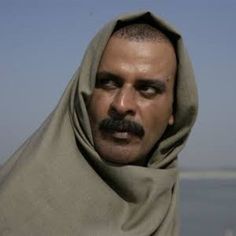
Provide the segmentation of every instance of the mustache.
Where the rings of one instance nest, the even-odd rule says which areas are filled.
[[[110,117],[112,118],[106,118],[100,122],[99,127],[100,130],[111,133],[116,132],[128,132],[133,134],[141,138],[144,136],[145,132],[143,126],[138,123],[137,122],[124,119],[118,119],[114,118]]]

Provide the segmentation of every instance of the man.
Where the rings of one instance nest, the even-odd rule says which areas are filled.
[[[101,59],[96,78],[96,85],[89,102],[89,113],[93,135],[95,148],[103,159],[117,163],[126,164],[139,162],[143,163],[146,161],[147,155],[163,134],[168,124],[172,125],[174,121],[172,109],[173,104],[174,84],[176,69],[176,60],[175,51],[173,46],[166,36],[155,28],[147,24],[133,24],[122,28],[115,32],[109,40]]]
[[[89,235],[113,236],[178,235],[178,222],[176,213],[178,185],[177,176],[177,155],[183,147],[196,117],[197,107],[196,89],[190,62],[184,49],[181,36],[165,23],[148,12],[122,17],[110,23],[98,33],[90,44],[80,67],[69,84],[57,107],[43,124],[8,161],[1,171],[0,200],[0,235]]]

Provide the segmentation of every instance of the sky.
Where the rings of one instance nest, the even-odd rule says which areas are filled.
[[[72,75],[80,63],[87,45],[98,30],[107,22],[116,16],[124,13],[143,10],[148,10],[160,16],[177,28],[182,33],[193,64],[199,92],[199,115],[190,137],[183,152],[179,154],[180,168],[236,168],[236,126],[235,122],[236,112],[236,91],[236,57],[236,32],[235,28],[236,16],[236,0],[197,0],[128,0],[101,0],[97,1],[91,0],[0,0],[0,164],[4,163],[7,159],[40,125],[56,105]]]

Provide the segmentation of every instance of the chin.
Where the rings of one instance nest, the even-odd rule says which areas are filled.
[[[146,156],[143,149],[142,145],[138,142],[133,143],[119,142],[118,141],[114,142],[114,140],[110,139],[104,139],[103,137],[99,137],[95,139],[95,149],[98,153],[101,158],[106,161],[113,164],[120,165],[140,165],[136,163],[144,163],[144,160]]]
[[[144,158],[141,157],[135,153],[132,153],[131,150],[114,150],[114,148],[111,152],[111,150],[102,150],[98,151],[102,159],[108,162],[119,165],[143,165],[144,161]]]
[[[133,164],[133,163],[137,161],[135,160],[133,160],[133,159],[129,157],[129,158],[124,157],[123,155],[122,159],[120,156],[118,157],[111,156],[113,157],[107,156],[109,157],[101,157],[106,161],[114,164],[121,165],[126,165]]]

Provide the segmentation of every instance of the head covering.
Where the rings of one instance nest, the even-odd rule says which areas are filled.
[[[0,235],[76,235],[89,236],[93,235],[102,236],[123,236],[178,235],[177,199],[178,187],[177,162],[177,155],[183,147],[190,132],[196,117],[197,107],[197,94],[191,64],[184,48],[181,36],[169,25],[149,12],[144,12],[130,15],[122,16],[106,25],[95,37],[91,42],[86,52],[82,62],[66,89],[58,105],[38,130],[23,144],[1,169],[0,176]],[[171,38],[175,46],[178,60],[178,66],[175,97],[175,124],[167,129],[145,167],[132,165],[116,166],[109,164],[102,159],[95,150],[86,106],[86,102],[94,87],[97,69],[104,49],[115,27],[119,24],[128,24],[139,22],[151,24],[159,29]]]

